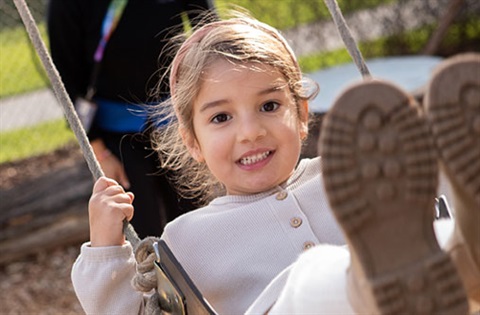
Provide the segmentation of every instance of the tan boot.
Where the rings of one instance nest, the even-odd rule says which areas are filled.
[[[436,70],[430,82],[425,100],[427,115],[439,154],[441,160],[440,164],[451,184],[454,200],[455,231],[447,247],[458,269],[468,294],[472,307],[476,303],[480,306],[480,54],[471,53],[458,55],[443,62]]]
[[[463,285],[449,256],[439,248],[433,228],[435,195],[438,182],[438,174],[436,154],[426,120],[422,118],[414,100],[394,85],[380,81],[366,81],[350,87],[338,98],[324,120],[319,144],[324,180],[329,201],[346,237],[352,259],[348,277],[349,298],[356,312],[362,314],[467,314],[468,306]]]

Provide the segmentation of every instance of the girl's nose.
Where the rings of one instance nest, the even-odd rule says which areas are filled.
[[[239,125],[238,132],[238,138],[240,142],[252,142],[256,141],[261,138],[262,138],[267,134],[267,130],[263,124],[262,124],[261,120],[255,117],[249,116],[242,120]]]

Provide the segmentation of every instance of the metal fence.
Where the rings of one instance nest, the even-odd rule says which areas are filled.
[[[0,97],[0,132],[15,129],[32,123],[36,123],[51,119],[54,112],[58,118],[58,107],[53,99],[44,95],[49,94],[45,89],[49,86],[48,79],[25,30],[12,0],[0,0],[0,64],[1,68]],[[46,41],[44,20],[46,0],[27,1],[30,9],[42,32],[43,37]],[[25,113],[36,118],[27,119]],[[15,111],[10,110],[10,106],[16,107]],[[36,106],[26,107],[28,103]],[[25,92],[35,92],[30,94]],[[21,101],[17,98],[21,96]],[[47,110],[43,106],[48,106]],[[23,87],[27,87],[27,91]]]
[[[434,45],[429,53],[445,57],[462,51],[473,50],[480,51],[480,3],[475,0],[460,1],[452,0],[411,0],[385,1],[380,5],[375,1],[338,1],[352,31],[359,42],[366,43],[361,45],[361,49],[366,58],[381,55],[423,54],[429,43]],[[0,63],[2,75],[0,85],[0,135],[50,121],[63,119],[62,111],[49,87],[49,82],[30,42],[12,0],[0,0]],[[305,56],[344,48],[322,0],[279,0],[288,2],[290,10],[286,13],[292,18],[293,24],[282,30],[298,55]],[[278,14],[271,6],[272,0],[246,0],[237,2],[248,8],[254,15],[275,26],[279,19]],[[45,28],[45,13],[48,0],[28,0],[27,2],[47,43]],[[446,23],[454,3],[459,4],[458,11],[447,24],[445,32],[439,34],[442,24]],[[28,133],[24,137],[34,137],[46,143],[49,141],[48,134],[42,135],[41,130]],[[432,40],[437,32],[440,36],[440,40],[432,44]],[[312,69],[324,67],[329,64],[314,64]],[[29,86],[29,91],[22,90],[19,86]],[[310,19],[305,22],[306,11]],[[29,79],[34,82],[25,84]]]

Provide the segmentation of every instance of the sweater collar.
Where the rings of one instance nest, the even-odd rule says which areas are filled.
[[[255,194],[247,195],[227,195],[218,197],[211,201],[210,206],[215,206],[229,204],[239,204],[239,205],[257,201],[277,193],[283,190],[288,190],[292,188],[299,180],[301,176],[305,171],[310,160],[311,159],[302,159],[298,164],[294,172],[286,181],[279,185],[267,191]]]

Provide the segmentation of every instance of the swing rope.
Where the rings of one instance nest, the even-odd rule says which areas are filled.
[[[102,170],[94,154],[85,131],[79,119],[58,72],[55,67],[42,39],[36,24],[25,1],[26,0],[13,0],[38,55],[47,73],[57,99],[61,105],[71,128],[75,135],[87,164],[95,180],[105,175]],[[125,220],[123,232],[126,238],[133,246],[136,260],[137,261],[136,274],[132,281],[133,286],[138,290],[144,292],[149,292],[158,286],[153,262],[156,258],[153,248],[153,243],[159,238],[150,237],[140,240],[132,225]],[[360,51],[343,17],[336,0],[323,0],[328,8],[342,39],[361,74],[365,78],[370,77],[370,73],[367,67]],[[155,289],[155,293],[150,296],[145,306],[145,312],[148,314],[163,314],[162,309],[169,309],[168,305],[161,305],[163,301]]]
[[[354,61],[359,71],[364,79],[371,77],[369,70],[360,51],[356,42],[352,35],[350,30],[343,16],[336,0],[324,0],[325,3],[333,19],[337,29],[350,55]]]
[[[76,137],[87,164],[95,180],[104,175],[104,174],[94,154],[85,131],[77,115],[73,105],[67,93],[59,74],[54,65],[52,60],[40,35],[38,28],[26,3],[25,0],[14,0],[15,5],[24,24],[37,53],[46,71],[57,99],[62,106],[65,115],[68,121],[70,126]],[[127,240],[131,242],[134,247],[141,241],[133,228],[126,220],[124,223],[124,233]]]

